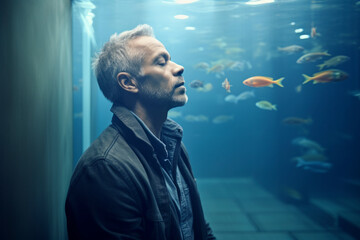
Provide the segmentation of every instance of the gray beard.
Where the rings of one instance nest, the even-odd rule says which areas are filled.
[[[180,101],[176,101],[173,96],[173,92],[165,94],[164,96],[164,93],[160,91],[149,91],[148,89],[142,88],[140,86],[140,98],[143,103],[151,108],[165,108],[169,110],[172,108],[182,106],[187,102]]]

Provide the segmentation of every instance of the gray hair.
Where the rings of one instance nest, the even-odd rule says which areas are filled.
[[[126,72],[137,78],[141,76],[141,69],[144,58],[144,54],[140,51],[129,48],[128,44],[130,40],[134,39],[141,36],[149,36],[154,37],[154,35],[152,27],[146,24],[139,25],[134,29],[117,34],[113,34],[108,42],[106,42],[101,50],[95,57],[93,63],[93,67],[99,86],[105,97],[114,103],[120,103],[122,90],[117,81],[117,74],[121,72]]]

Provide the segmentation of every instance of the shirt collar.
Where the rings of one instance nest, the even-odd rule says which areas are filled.
[[[157,155],[161,155],[159,157],[163,158],[167,158],[167,156],[166,145],[151,132],[151,131],[142,120],[141,118],[137,116],[134,112],[130,111],[144,129],[144,130],[147,135],[150,142],[154,148]]]
[[[181,126],[177,123],[171,119],[167,119],[164,123],[162,127],[160,139],[155,136],[146,125],[134,112],[130,111],[132,114],[138,121],[143,128],[147,135],[149,140],[151,143],[156,153],[160,158],[164,159],[169,157],[167,149],[167,145],[169,144],[169,138],[173,139],[177,139],[177,141],[181,141],[182,137],[183,130]],[[173,152],[173,148],[172,151],[170,152]]]

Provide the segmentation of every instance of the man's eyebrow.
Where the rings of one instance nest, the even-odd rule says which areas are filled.
[[[157,55],[156,56],[154,59],[154,61],[158,60],[160,58],[164,58],[166,60],[171,59],[170,55],[168,53],[164,52],[160,53]]]

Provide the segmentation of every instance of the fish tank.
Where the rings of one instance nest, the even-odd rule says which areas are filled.
[[[183,74],[189,100],[185,106],[171,109],[167,116],[179,123],[184,129],[183,141],[189,153],[193,171],[197,179],[204,207],[205,214],[219,239],[358,239],[360,230],[360,29],[360,1],[322,0],[146,0],[132,1],[128,0],[84,1],[77,0],[72,2],[73,22],[73,65],[74,167],[82,153],[111,122],[111,104],[103,95],[99,88],[91,66],[92,59],[112,34],[131,29],[140,24],[149,24],[154,30],[155,36],[165,45],[173,61],[183,66],[185,70]],[[240,219],[238,224],[229,225],[226,218]],[[266,225],[266,216],[272,225]],[[305,221],[309,224],[299,229]]]

